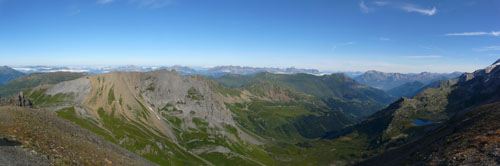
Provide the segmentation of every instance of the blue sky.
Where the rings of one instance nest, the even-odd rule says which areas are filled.
[[[443,72],[462,71],[469,72],[489,65],[500,57],[500,1],[488,0],[437,0],[399,1],[311,0],[42,0],[0,0],[0,65],[127,65],[179,65],[207,67],[221,65],[237,65],[261,67],[286,67],[313,68],[332,71],[363,71],[372,69],[389,72]]]

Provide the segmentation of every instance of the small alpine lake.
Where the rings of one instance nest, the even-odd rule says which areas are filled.
[[[428,121],[420,119],[416,119],[411,122],[416,125],[421,126],[432,124],[436,122],[435,120],[430,120]]]

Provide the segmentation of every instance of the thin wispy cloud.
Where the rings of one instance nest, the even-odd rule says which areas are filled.
[[[332,51],[334,51],[338,48],[341,47],[355,44],[355,42],[351,42],[353,41],[349,42],[348,42],[335,45],[332,47]]]
[[[486,47],[482,47],[484,48],[477,49],[477,51],[500,51],[500,46],[488,46]]]
[[[490,32],[470,32],[454,33],[450,33],[444,35],[446,36],[486,36],[484,35],[491,36],[500,36],[500,31],[492,31]]]
[[[415,12],[426,15],[431,16],[435,14],[436,14],[437,10],[434,6],[432,9],[427,9],[421,8],[415,5],[411,4],[404,4],[406,5],[402,5],[400,8],[407,11],[408,12]]]
[[[359,5],[361,11],[365,13],[368,13],[373,11],[373,9],[367,6],[364,1],[361,1]]]
[[[428,8],[424,8],[419,6],[419,5],[407,3],[401,3],[385,1],[375,1],[371,3],[373,4],[372,5],[380,7],[387,7],[401,10],[412,13],[419,13],[425,15],[431,16],[436,14],[437,13],[437,9],[436,7]],[[361,1],[360,6],[361,11],[367,13],[375,10],[375,8],[371,8],[363,1]]]
[[[435,58],[442,58],[442,56],[438,55],[428,55],[426,56],[404,56],[407,58],[416,59],[420,59]]]

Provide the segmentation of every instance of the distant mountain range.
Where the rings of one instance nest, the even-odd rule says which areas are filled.
[[[195,75],[195,74],[214,77],[218,77],[223,76],[229,74],[252,75],[262,72],[266,72],[280,74],[292,74],[299,73],[314,74],[316,75],[321,74],[319,70],[313,69],[301,69],[292,67],[288,68],[245,67],[237,66],[219,66],[208,68],[201,68],[195,69],[190,67],[177,65],[168,67],[166,66],[144,66],[140,67],[132,65],[127,65],[125,66],[74,66],[70,67],[52,66],[27,66],[15,67],[14,69],[27,74],[31,73],[44,72],[73,72],[94,74],[98,74],[105,73],[113,71],[130,72],[147,72],[162,69],[174,70],[184,75]]]
[[[95,74],[104,73],[112,71],[133,72],[144,72],[151,71],[157,68],[153,67],[138,67],[133,65],[119,66],[43,66],[37,65],[39,66],[21,66],[13,67],[13,70],[14,69],[27,74],[34,73],[58,72],[69,72],[84,73]]]
[[[447,80],[455,78],[461,75],[461,72],[445,73],[429,73],[431,72],[413,73],[406,74],[400,73],[386,73],[373,70],[370,70],[361,75],[354,78],[356,80],[361,83],[366,84],[379,89],[386,90],[392,89],[402,85],[406,83],[417,81],[422,83],[426,85],[432,82],[442,80]]]
[[[390,94],[396,97],[412,97],[422,90],[428,85],[433,82],[444,80],[448,80],[453,79],[461,75],[461,72],[445,73],[428,73],[430,72],[414,73],[405,74],[399,73],[386,73],[372,70],[366,72],[361,75],[353,78],[361,83],[380,89],[384,90]]]

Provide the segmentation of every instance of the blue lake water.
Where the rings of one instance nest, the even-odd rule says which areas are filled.
[[[411,122],[414,124],[420,126],[432,124],[436,121],[435,120],[427,121],[422,120],[420,119],[416,119]]]

